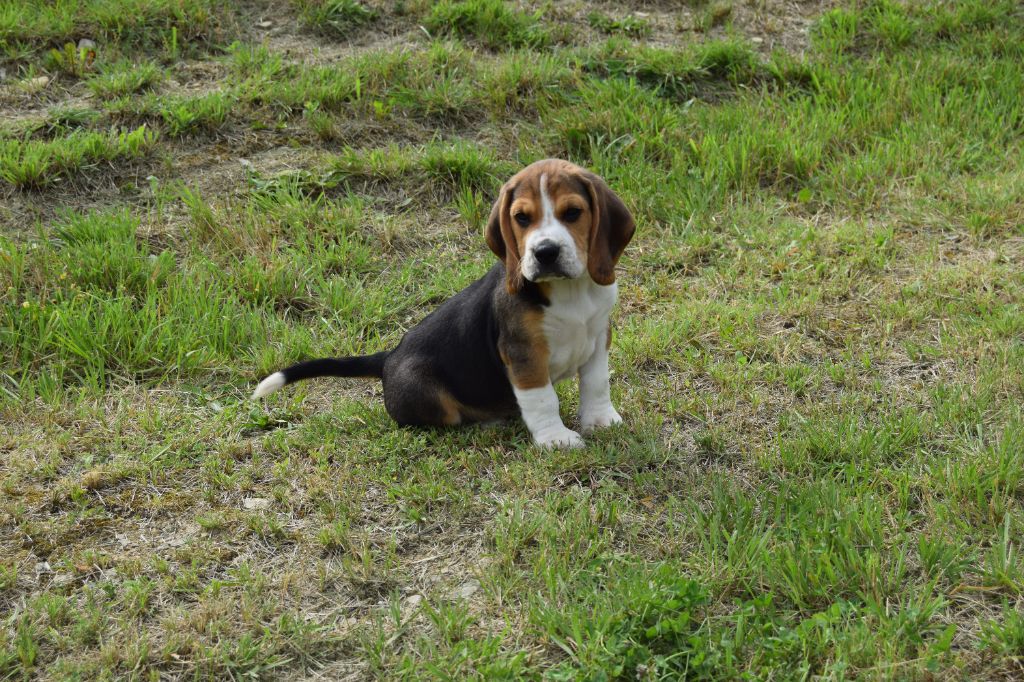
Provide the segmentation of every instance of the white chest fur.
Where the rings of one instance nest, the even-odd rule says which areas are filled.
[[[582,365],[593,355],[598,343],[606,343],[609,314],[617,299],[617,285],[600,286],[585,276],[578,279],[551,281],[550,304],[545,310],[542,324],[549,350],[549,373],[552,384],[574,376]]]

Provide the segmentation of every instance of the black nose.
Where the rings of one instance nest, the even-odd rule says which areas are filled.
[[[558,259],[560,252],[560,246],[556,243],[552,241],[545,241],[538,244],[533,250],[536,260],[543,265],[551,265]]]

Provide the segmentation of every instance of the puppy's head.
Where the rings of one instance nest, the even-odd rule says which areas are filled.
[[[596,284],[607,285],[615,281],[614,267],[635,230],[633,218],[622,202],[597,175],[566,161],[550,159],[532,163],[505,183],[492,209],[486,232],[487,243],[494,253],[505,262],[509,293],[520,291],[525,280],[540,282],[589,276]]]

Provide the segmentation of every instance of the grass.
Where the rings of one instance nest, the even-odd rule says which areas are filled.
[[[89,37],[107,51],[112,47],[122,50],[153,49],[174,41],[180,45],[201,47],[218,42],[223,37],[227,17],[220,4],[207,0],[63,0],[53,3],[12,2],[0,6],[0,55],[8,60],[23,61],[42,51],[55,48],[61,51],[68,42],[73,45],[82,37]]]
[[[72,131],[65,137],[50,141],[28,140],[0,140],[0,179],[18,188],[39,188],[65,178],[72,177],[104,162],[113,162],[121,159],[138,160],[149,154],[158,138],[156,133],[143,126],[131,131],[103,133]]]
[[[616,19],[599,12],[592,12],[587,15],[587,22],[597,30],[606,34],[614,34],[618,33],[640,37],[647,37],[651,32],[651,27],[649,23],[641,18],[633,16],[628,16]]]
[[[1018,677],[1022,646],[1024,446],[1021,245],[1024,122],[1019,111],[1024,17],[1015,3],[851,3],[820,10],[805,54],[759,53],[739,5],[697,42],[683,29],[669,48],[660,16],[657,45],[587,4],[570,16],[551,6],[538,15],[510,3],[297,3],[274,27],[331,50],[356,21],[362,36],[338,56],[314,61],[241,35],[223,53],[180,28],[184,47],[173,61],[160,33],[177,22],[169,13],[211,11],[202,36],[248,21],[244,6],[106,2],[4,7],[5,47],[25,79],[49,73],[59,87],[5,94],[0,166],[0,678],[245,677],[556,679],[993,679]],[[353,381],[303,383],[257,405],[245,399],[260,376],[304,357],[378,351],[492,264],[479,234],[500,183],[523,164],[550,155],[567,156],[603,175],[637,216],[638,236],[623,257],[612,354],[613,394],[626,426],[591,437],[582,451],[537,452],[520,423],[446,431],[397,429],[384,412],[377,384]],[[111,41],[82,75],[53,70],[48,55],[83,30]],[[567,423],[574,423],[576,387],[559,387]],[[605,36],[589,44],[574,34],[580,16]],[[99,35],[101,9],[119,21]]]
[[[88,81],[88,87],[95,96],[104,99],[108,99],[127,96],[158,85],[162,79],[163,75],[158,65],[151,62],[136,64],[129,62],[122,62],[106,68]]]
[[[517,10],[498,0],[465,0],[459,1],[443,0],[433,4],[424,24],[427,29],[437,35],[454,35],[474,40],[486,47],[494,49],[524,47],[542,47],[551,40],[551,30],[544,27],[538,14],[531,15]]]
[[[700,12],[695,19],[694,24],[695,31],[706,32],[716,27],[727,23],[733,11],[733,2],[726,0],[711,3]]]
[[[158,112],[169,135],[173,137],[179,137],[199,131],[213,132],[223,127],[228,120],[234,101],[230,94],[216,92],[193,98],[169,98],[161,100],[158,106]]]
[[[373,22],[377,15],[376,11],[355,0],[303,0],[294,3],[299,11],[303,22],[310,27],[328,35],[343,37],[347,36],[350,32]]]

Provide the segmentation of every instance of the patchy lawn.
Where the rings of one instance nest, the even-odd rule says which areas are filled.
[[[0,418],[0,679],[200,678],[901,679],[1015,678],[1024,674],[1024,565],[1019,546],[1024,520],[1024,166],[1024,10],[1012,0],[659,3],[295,0],[290,4],[195,0],[14,1],[0,7]],[[600,173],[635,212],[639,230],[622,261],[612,357],[613,395],[627,424],[592,438],[582,451],[537,451],[520,423],[439,432],[398,429],[384,413],[378,384],[351,379],[303,383],[258,404],[246,400],[259,377],[299,358],[378,351],[492,264],[480,228],[505,177],[543,156],[565,156]],[[575,419],[576,387],[559,387],[568,425]]]

